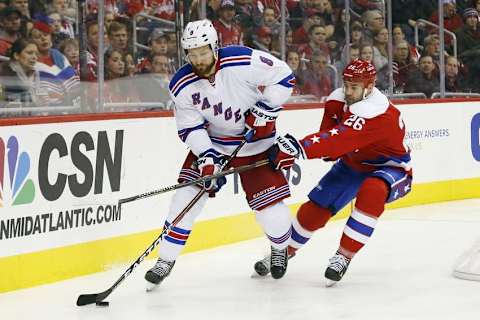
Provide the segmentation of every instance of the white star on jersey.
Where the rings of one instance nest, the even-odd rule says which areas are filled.
[[[311,138],[310,138],[312,141],[312,143],[318,143],[320,142],[320,138],[315,135]]]
[[[329,131],[331,135],[332,136],[337,135],[339,134],[338,129],[332,128],[334,129],[329,130]]]

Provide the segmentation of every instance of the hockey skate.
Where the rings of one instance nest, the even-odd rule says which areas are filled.
[[[176,261],[166,261],[159,258],[153,268],[152,268],[146,272],[145,277],[147,281],[147,289],[146,287],[147,292],[151,291],[165,279],[170,273]]]
[[[252,273],[252,278],[259,277],[263,277],[267,276],[270,272],[271,262],[271,255],[267,255],[266,257],[261,260],[257,261],[254,265],[254,269],[255,271],[253,275]],[[295,252],[288,252],[288,259],[290,259],[294,257],[295,256]]]
[[[347,270],[350,260],[346,257],[338,252],[329,260],[329,264],[325,272],[326,282],[326,287],[330,287],[334,285],[339,281],[340,281]]]

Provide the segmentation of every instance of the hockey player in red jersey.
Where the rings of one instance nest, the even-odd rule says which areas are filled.
[[[343,73],[344,87],[336,90],[327,98],[324,115],[319,131],[311,134],[298,141],[291,135],[277,138],[277,143],[270,151],[269,158],[274,167],[286,169],[292,166],[296,155],[302,155],[307,159],[321,159],[335,161],[331,169],[308,195],[309,200],[301,206],[293,223],[289,247],[290,257],[311,238],[313,232],[325,226],[329,219],[356,197],[355,206],[345,226],[337,252],[330,260],[326,270],[327,286],[333,285],[343,277],[352,258],[366,243],[372,234],[378,219],[384,211],[385,204],[404,196],[410,191],[412,179],[409,149],[404,145],[405,127],[400,111],[375,87],[376,69],[371,63],[356,59],[346,67]],[[255,264],[255,269],[259,275],[266,275],[269,271],[268,260],[264,259]]]

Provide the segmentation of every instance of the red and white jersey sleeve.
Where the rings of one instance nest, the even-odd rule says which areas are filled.
[[[373,92],[367,98],[348,107],[345,103],[342,89],[335,90],[328,99],[325,112],[320,131],[309,135],[302,139],[301,143],[308,159],[317,158],[341,159],[352,168],[359,171],[372,171],[379,166],[395,166],[410,170],[410,156],[408,148],[404,145],[405,127],[400,111],[391,104],[386,96],[381,93],[378,89],[374,88]]]

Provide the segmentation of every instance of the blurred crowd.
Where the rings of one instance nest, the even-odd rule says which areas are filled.
[[[219,34],[220,46],[245,45],[266,51],[281,58],[283,44],[286,54],[285,59],[296,75],[295,94],[322,99],[341,84],[341,74],[344,66],[351,60],[359,58],[373,62],[378,72],[377,88],[388,91],[390,73],[394,75],[393,93],[420,93],[428,97],[440,90],[439,71],[441,54],[445,57],[445,83],[447,92],[480,92],[480,37],[479,22],[480,0],[443,0],[444,26],[451,33],[445,33],[445,52],[440,52],[438,25],[438,0],[392,0],[392,34],[386,27],[386,8],[383,0],[351,0],[349,31],[346,30],[345,4],[343,0],[287,0],[285,9],[286,25],[282,29],[280,0],[206,0],[206,17],[212,20]],[[86,61],[80,65],[76,0],[0,0],[0,108],[8,104],[27,106],[77,106],[82,92],[89,100],[89,104],[95,105],[99,41],[98,14],[98,1],[86,0]],[[158,102],[164,109],[169,107],[168,84],[172,75],[180,65],[175,24],[177,11],[181,12],[184,22],[199,19],[202,6],[198,0],[180,2],[172,0],[105,0],[104,97],[106,103],[121,103]],[[389,36],[393,42],[393,65],[389,67],[388,46]]]

